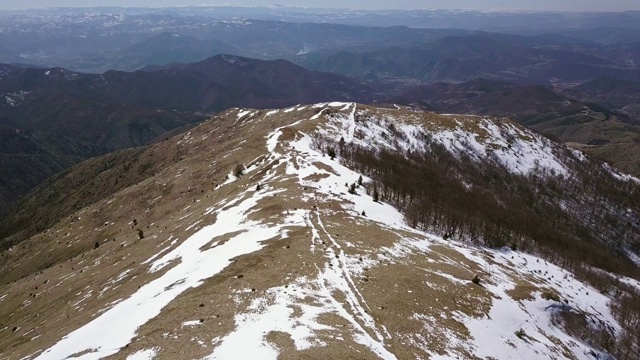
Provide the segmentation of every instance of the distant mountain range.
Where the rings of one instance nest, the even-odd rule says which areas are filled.
[[[156,65],[165,65],[175,63],[189,63],[201,61],[218,54],[240,55],[242,52],[230,45],[218,40],[214,39],[204,41],[193,37],[170,32],[162,32],[141,41],[116,52],[112,56],[104,66],[105,70],[134,70]]]
[[[208,114],[235,106],[254,107],[281,107],[317,101],[344,100],[371,101],[375,94],[374,88],[360,81],[336,74],[312,72],[286,61],[264,61],[225,55],[221,55],[196,63],[179,65],[155,70],[130,73],[111,71],[99,75],[78,73],[58,68],[46,69],[25,68],[6,65],[0,66],[0,123],[2,127],[3,147],[11,148],[2,154],[3,171],[0,175],[0,209],[4,209],[19,196],[46,178],[82,159],[115,150],[143,145],[169,131],[201,121]]]
[[[301,63],[312,70],[328,71],[370,80],[387,80],[408,79],[428,82],[441,81],[466,81],[476,78],[482,78],[523,83],[558,83],[581,82],[598,77],[607,77],[628,80],[640,81],[640,68],[634,64],[623,65],[620,58],[613,59],[593,54],[593,45],[567,42],[562,38],[535,37],[495,34],[475,34],[462,36],[447,36],[432,42],[391,47],[365,51],[341,51],[334,54],[311,54]]]

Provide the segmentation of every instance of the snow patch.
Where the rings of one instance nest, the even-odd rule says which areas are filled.
[[[158,270],[173,264],[161,277],[143,286],[129,298],[123,300],[84,326],[70,333],[57,343],[37,357],[37,359],[60,359],[89,350],[90,351],[76,358],[81,359],[99,359],[116,353],[136,336],[137,329],[158,315],[167,304],[188,289],[199,286],[204,280],[213,276],[223,270],[235,257],[257,251],[263,247],[263,241],[279,237],[283,229],[282,225],[271,226],[247,219],[247,215],[263,197],[273,196],[273,192],[252,193],[253,197],[245,197],[247,193],[242,194],[226,210],[216,209],[217,219],[215,223],[204,227],[163,257],[153,262],[151,269]],[[230,233],[236,234],[223,243],[201,251],[200,249],[214,238],[220,237]],[[290,222],[286,226],[296,225]]]
[[[153,349],[149,349],[141,350],[127,357],[127,360],[154,360],[157,354],[157,348],[151,348]]]
[[[182,323],[182,327],[193,327],[198,326],[202,324],[200,320],[193,320],[189,321],[186,321]]]

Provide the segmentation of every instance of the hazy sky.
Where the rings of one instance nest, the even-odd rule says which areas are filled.
[[[267,6],[277,4],[291,6],[320,7],[343,7],[361,9],[400,9],[423,8],[458,9],[505,10],[601,11],[611,11],[640,10],[640,0],[489,0],[340,0],[280,0],[270,1],[248,0],[163,0],[153,1],[131,0],[0,0],[0,9],[7,10],[54,7],[127,6],[153,7],[176,6],[209,5]]]

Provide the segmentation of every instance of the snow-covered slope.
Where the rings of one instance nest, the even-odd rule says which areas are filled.
[[[145,238],[127,237],[114,230],[114,240],[84,254],[76,266],[53,267],[1,290],[0,304],[20,298],[32,285],[24,282],[48,280],[36,296],[15,306],[14,313],[45,317],[71,314],[73,321],[60,330],[60,319],[48,324],[29,321],[30,329],[3,330],[0,335],[19,337],[24,342],[3,351],[3,358],[72,359],[97,359],[113,356],[130,359],[275,359],[282,358],[487,359],[592,359],[605,353],[565,332],[554,315],[560,312],[576,312],[615,335],[620,329],[608,306],[610,298],[576,279],[572,274],[537,257],[508,249],[487,249],[449,240],[409,227],[395,207],[372,199],[366,187],[366,177],[353,193],[345,184],[357,183],[360,175],[318,150],[313,142],[320,135],[372,147],[418,151],[427,136],[451,150],[479,158],[489,156],[514,173],[524,174],[546,168],[551,175],[568,176],[569,170],[556,153],[554,144],[513,124],[497,125],[494,120],[461,116],[442,116],[428,126],[418,121],[418,115],[406,114],[402,122],[383,114],[359,120],[359,104],[331,103],[269,111],[230,110],[219,117],[229,119],[229,128],[245,135],[226,147],[212,147],[216,142],[221,144],[231,136],[208,123],[194,129],[175,143],[191,151],[182,164],[77,214],[67,242],[103,239],[102,229],[88,225],[95,223],[117,226],[118,211],[139,218],[122,226],[132,232],[140,221],[148,225]],[[65,281],[76,276],[88,284],[75,294]],[[46,244],[32,242],[30,250],[49,251]],[[95,215],[108,211],[114,218],[106,222]],[[193,164],[206,164],[195,170]]]
[[[399,115],[388,112],[370,108],[358,110],[356,104],[345,104],[341,110],[351,112],[332,118],[326,131],[321,131],[324,135],[334,136],[339,132],[345,133],[345,140],[363,146],[404,151],[425,151],[425,139],[440,143],[453,153],[463,153],[475,159],[491,159],[501,164],[514,173],[527,174],[533,171],[545,170],[556,175],[567,175],[568,170],[556,153],[558,145],[546,138],[536,134],[511,121],[485,118],[480,116],[458,115],[433,115],[432,121],[424,123],[424,113],[406,113],[400,116],[402,122],[398,121]],[[357,121],[361,117],[365,116],[367,120]]]

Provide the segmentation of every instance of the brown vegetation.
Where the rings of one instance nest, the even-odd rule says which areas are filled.
[[[566,179],[561,179],[541,170],[526,176],[514,174],[492,161],[476,161],[461,155],[456,156],[431,139],[428,133],[421,133],[425,151],[405,152],[401,150],[373,149],[350,144],[341,144],[341,160],[347,166],[372,178],[374,183],[367,185],[380,200],[388,202],[400,208],[411,226],[438,232],[448,237],[475,242],[492,247],[506,246],[536,253],[571,270],[582,263],[629,276],[638,276],[638,267],[623,255],[625,249],[640,247],[640,224],[637,219],[640,208],[640,187],[633,182],[619,180],[612,176],[596,161],[579,161],[568,149],[561,155],[566,163],[571,164],[576,175]],[[335,139],[318,139],[315,143],[328,148],[338,147]],[[592,203],[607,204],[596,208]]]
[[[626,251],[636,252],[640,247],[640,187],[634,182],[617,179],[596,160],[583,161],[570,151],[565,150],[558,154],[571,168],[573,175],[566,178],[559,178],[542,170],[528,175],[517,175],[489,160],[476,161],[459,154],[455,156],[425,133],[420,133],[424,148],[424,152],[368,148],[318,136],[313,143],[320,148],[340,148],[341,161],[347,166],[373,179],[373,183],[365,184],[369,193],[373,192],[373,201],[385,201],[401,209],[409,224],[417,228],[438,232],[446,239],[451,238],[478,243],[491,247],[507,246],[536,254],[569,270],[604,293],[617,294],[613,306],[617,318],[623,325],[624,331],[617,340],[611,329],[600,326],[586,326],[584,316],[563,310],[557,314],[556,321],[563,324],[569,332],[598,348],[616,355],[620,359],[638,358],[640,338],[637,332],[640,316],[640,295],[621,282],[611,281],[611,277],[599,269],[636,278],[640,277],[640,268],[625,255]],[[561,301],[556,293],[547,292],[544,298]],[[394,137],[403,135],[390,129]]]

